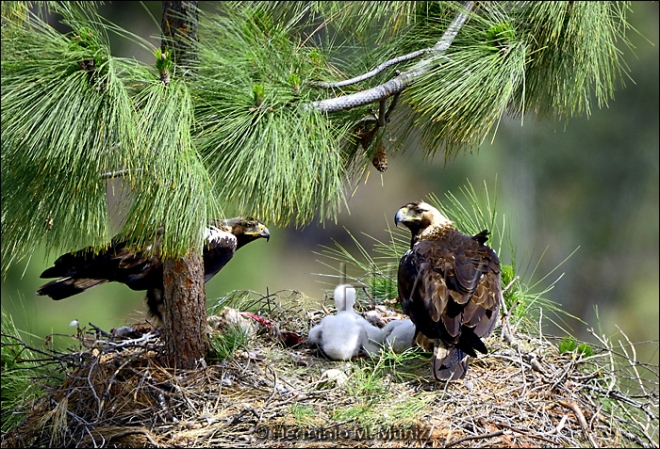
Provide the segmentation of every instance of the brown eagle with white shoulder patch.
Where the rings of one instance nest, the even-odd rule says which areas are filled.
[[[424,202],[412,202],[402,207],[395,215],[395,224],[403,223],[412,233],[411,246],[401,259],[398,271],[398,293],[403,310],[416,326],[418,342],[424,336],[434,342],[433,372],[436,379],[449,380],[464,379],[468,366],[468,356],[477,357],[476,351],[486,355],[488,351],[482,340],[491,334],[497,321],[502,297],[499,259],[496,253],[484,243],[488,240],[488,231],[483,231],[471,237],[460,232],[434,207]]]
[[[162,309],[164,300],[163,265],[159,251],[163,231],[162,226],[157,232],[155,242],[144,250],[132,247],[127,240],[119,236],[115,237],[108,246],[99,250],[91,247],[62,255],[55,261],[54,265],[43,272],[40,278],[58,278],[40,287],[37,294],[49,296],[56,301],[78,294],[98,285],[108,282],[120,282],[137,291],[147,290],[146,297],[150,315],[163,323]],[[203,248],[204,282],[208,282],[212,278],[228,263],[238,249],[251,242],[260,238],[270,239],[269,229],[260,222],[252,218],[235,217],[230,219],[214,220],[204,231],[205,243]]]

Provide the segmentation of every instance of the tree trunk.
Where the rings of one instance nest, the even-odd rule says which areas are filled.
[[[161,25],[162,31],[161,50],[164,51],[168,48],[173,51],[172,59],[175,64],[184,64],[188,65],[198,59],[196,49],[192,47],[190,42],[198,40],[198,1],[162,1],[162,18]]]
[[[168,365],[182,369],[193,369],[204,358],[206,351],[204,332],[206,320],[206,310],[203,259],[192,250],[186,258],[164,260],[164,335],[166,346]],[[198,20],[197,1],[162,1],[162,50],[169,48],[172,52],[172,60],[175,65],[189,63],[197,58],[194,49],[185,40],[190,39],[197,40]]]
[[[187,369],[195,368],[204,357],[206,352],[204,333],[206,318],[206,308],[203,261],[200,256],[191,251],[186,258],[174,259],[165,259],[164,264],[164,325],[167,356],[168,364],[172,367]]]

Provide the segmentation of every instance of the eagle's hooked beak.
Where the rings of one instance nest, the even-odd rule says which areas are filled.
[[[268,228],[264,225],[260,223],[256,226],[252,227],[245,231],[245,235],[252,236],[255,238],[266,238],[267,241],[269,241],[270,235]]]
[[[394,219],[395,225],[396,227],[401,222],[405,221],[409,216],[409,209],[405,206],[400,209],[397,212]]]
[[[267,227],[263,225],[260,224],[259,227],[260,236],[266,239],[268,243],[270,237],[270,233]]]
[[[268,229],[265,225],[261,224],[260,223],[257,227],[257,231],[260,237],[266,238],[267,241],[269,241],[270,235],[270,233]]]

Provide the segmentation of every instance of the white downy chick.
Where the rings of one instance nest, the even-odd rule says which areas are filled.
[[[390,321],[382,330],[383,342],[390,347],[396,353],[400,353],[411,347],[412,347],[416,329],[410,318],[406,318],[406,319]]]
[[[308,341],[319,344],[324,353],[330,358],[334,360],[349,360],[359,352],[363,342],[366,338],[366,334],[362,328],[354,321],[352,317],[347,316],[345,312],[341,312],[336,315],[331,315],[324,317],[320,324],[311,329],[308,336]]]
[[[378,351],[378,346],[369,340],[369,332],[376,341],[380,341],[380,330],[371,325],[353,310],[356,296],[355,290],[352,286],[346,284],[335,287],[334,298],[337,314],[324,317],[320,324],[312,328],[308,335],[308,341],[319,344],[324,353],[333,360],[349,360],[363,348],[370,354]],[[367,328],[365,324],[377,330],[378,335],[371,329]]]
[[[369,356],[379,352],[382,339],[382,330],[370,323],[354,310],[354,306],[356,301],[356,290],[350,284],[343,284],[336,287],[334,291],[334,299],[338,310],[342,310],[348,313],[352,314],[357,323],[365,330],[366,337],[362,343],[362,347]]]

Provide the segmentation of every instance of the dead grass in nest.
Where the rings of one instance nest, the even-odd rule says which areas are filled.
[[[164,350],[160,337],[146,328],[122,340],[99,331],[80,335],[81,350],[65,354],[52,352],[52,356],[66,372],[66,380],[32,405],[23,423],[2,436],[2,447],[48,446],[53,447],[201,447],[217,446],[310,447],[391,447],[404,445],[414,447],[544,447],[567,446],[658,447],[658,367],[638,363],[630,341],[616,344],[594,334],[600,343],[588,358],[574,352],[560,355],[555,340],[539,334],[533,336],[510,331],[505,323],[486,343],[492,353],[472,361],[466,382],[436,382],[431,380],[431,354],[417,349],[398,355],[382,350],[380,357],[342,362],[327,361],[317,350],[304,345],[285,347],[273,329],[258,333],[229,360],[190,371],[174,371],[159,364],[158,355]],[[305,312],[295,293],[257,297],[254,309],[277,324],[278,329],[305,333],[325,314]],[[346,375],[346,379],[330,380],[326,372],[332,368]]]

